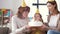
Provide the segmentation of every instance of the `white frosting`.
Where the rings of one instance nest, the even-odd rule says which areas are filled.
[[[44,24],[42,22],[38,21],[31,21],[33,22],[29,22],[28,25],[31,26],[42,26]]]

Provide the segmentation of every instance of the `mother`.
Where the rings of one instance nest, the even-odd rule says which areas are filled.
[[[57,8],[57,4],[55,0],[53,1],[49,1],[47,2],[47,6],[49,10],[50,13],[48,17],[48,24],[47,25],[49,26],[43,25],[42,28],[43,30],[48,31],[47,34],[60,34],[60,14]]]

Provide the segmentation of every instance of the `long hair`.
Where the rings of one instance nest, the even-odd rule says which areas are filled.
[[[53,5],[56,5],[55,7],[55,11],[56,9],[58,13],[59,13],[57,5],[56,1],[51,1],[53,2],[48,1],[47,3],[49,3]],[[49,13],[50,15],[50,10]]]
[[[26,11],[30,12],[30,7],[26,6],[27,7],[21,7],[21,5],[18,9],[17,16],[20,18],[22,18],[22,14],[25,10],[26,13]]]

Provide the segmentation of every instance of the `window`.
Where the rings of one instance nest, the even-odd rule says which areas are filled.
[[[25,0],[25,1],[28,7],[29,5],[30,9],[31,7],[30,12],[28,16],[29,17],[33,17],[36,11],[36,6],[31,5],[34,3],[37,3],[37,0]],[[47,15],[49,14],[48,9],[46,5],[40,5],[39,8],[40,13],[42,16],[44,22],[47,22]],[[44,4],[48,1],[46,0],[39,0],[39,3],[44,3]]]

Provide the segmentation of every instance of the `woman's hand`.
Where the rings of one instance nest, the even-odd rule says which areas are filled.
[[[30,29],[31,27],[32,26],[26,25],[26,29]]]
[[[42,25],[41,29],[42,27],[44,30],[47,26],[46,25]]]
[[[48,29],[48,26],[47,26],[43,24],[40,28],[40,30],[45,31]]]

